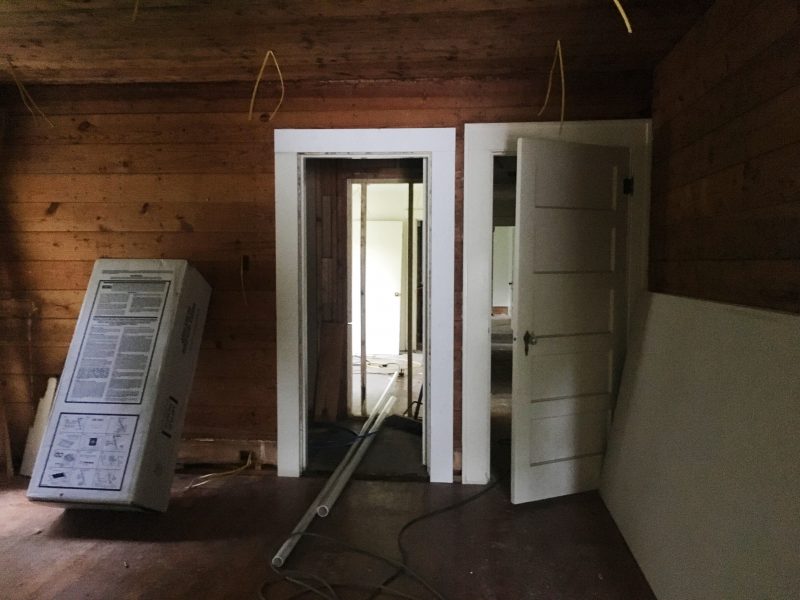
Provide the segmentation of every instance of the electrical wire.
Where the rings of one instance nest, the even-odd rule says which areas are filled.
[[[372,592],[376,591],[376,586],[370,586],[365,584],[343,583],[331,583],[330,586],[334,590],[340,589],[345,590],[351,589],[363,592]],[[381,594],[395,597],[407,600],[424,600],[418,596],[402,592],[393,588],[383,587],[380,591]],[[268,596],[265,595],[265,590],[279,582],[287,579],[282,577],[282,579],[276,581],[266,582],[262,585],[259,591],[259,596],[260,600],[267,600]],[[308,590],[304,589],[283,599],[284,600],[296,600],[310,593],[317,595],[317,590]]]
[[[633,34],[633,30],[629,19],[623,6],[622,5],[620,0],[613,0],[614,3],[624,22],[626,29],[629,34]]]
[[[55,125],[41,109],[34,100],[28,91],[26,87],[22,82],[17,75],[16,68],[12,61],[10,56],[6,57],[10,72],[17,88],[24,105],[35,119],[40,118],[41,117],[51,128],[55,128]]]
[[[408,566],[410,553],[403,543],[403,537],[408,530],[420,522],[459,508],[476,500],[492,490],[499,481],[493,476],[489,483],[480,490],[464,499],[413,518],[402,526],[397,535],[397,543],[402,561],[397,561],[328,536],[307,532],[299,532],[290,536],[302,537],[323,540],[341,547],[348,551],[369,557],[395,567],[395,572],[381,583],[374,586],[331,583],[318,575],[304,571],[281,569],[271,566],[274,572],[283,579],[303,589],[284,600],[294,600],[310,593],[326,600],[340,600],[335,588],[346,589],[358,589],[372,592],[367,600],[373,600],[383,594],[390,595],[408,600],[424,600],[420,597],[404,593],[389,587],[395,581],[402,576],[408,576],[419,584],[437,600],[447,600],[430,583]],[[266,600],[264,590],[281,580],[263,583],[259,590],[259,599]]]
[[[557,39],[553,62],[549,74],[546,95],[542,107],[536,116],[541,116],[544,112],[549,102],[553,84],[553,78],[556,65],[559,65],[561,85],[561,109],[559,134],[563,128],[565,117],[565,105],[566,101],[565,78],[563,55],[561,40]]]
[[[271,121],[279,109],[284,99],[285,93],[285,86],[281,70],[275,54],[272,50],[268,50],[265,55],[255,83],[251,98],[249,109],[248,120],[252,120],[254,106],[258,88],[268,61],[271,56],[278,74],[281,87],[281,93],[280,98],[276,106],[270,114],[267,121]]]
[[[377,586],[370,586],[365,584],[343,583],[332,583],[328,584],[334,591],[338,589],[345,590],[349,589],[364,592],[374,592]],[[418,596],[402,592],[393,588],[383,587],[380,591],[381,594],[395,597],[407,600],[424,600]],[[272,586],[282,581],[296,582],[285,577],[280,573],[281,579],[274,581],[269,581],[262,584],[259,590],[259,600],[266,600],[270,597],[264,593]],[[304,588],[296,593],[282,599],[285,600],[296,600],[310,593],[317,595],[320,590],[315,589],[309,590]],[[330,598],[328,594],[321,597]],[[304,573],[302,575],[309,575]]]
[[[248,299],[247,297],[245,281],[245,272],[246,268],[245,266],[248,261],[246,256],[243,254],[240,258],[240,266],[239,270],[240,284],[240,288],[245,307],[249,307]]]
[[[271,569],[283,579],[304,589],[300,594],[296,594],[289,598],[297,598],[309,592],[327,600],[340,600],[332,585],[323,578],[312,573],[296,570],[277,569],[273,564]],[[322,587],[322,590],[302,580],[307,579],[318,582]],[[266,600],[263,591],[266,584],[262,584],[259,594],[263,600]]]
[[[402,559],[402,564],[406,565],[409,559],[408,552],[404,546],[402,540],[405,533],[416,524],[428,519],[450,511],[455,510],[478,499],[490,491],[497,485],[498,481],[493,475],[488,484],[483,488],[474,494],[455,503],[434,510],[417,517],[407,522],[400,530],[397,535],[397,543]],[[381,584],[381,587],[387,586],[403,574],[398,570]],[[372,600],[377,597],[374,592],[367,600]]]
[[[403,575],[408,576],[419,584],[438,600],[446,600],[446,598],[427,581],[404,563],[361,548],[329,536],[307,532],[299,532],[289,535],[288,539],[295,537],[305,537],[322,540],[336,545],[349,552],[369,557],[394,567]],[[333,595],[327,595],[319,588],[309,589],[313,587],[306,583],[301,586],[321,597],[336,600],[337,596],[328,582],[319,576],[301,571],[289,571],[291,578],[297,578],[298,575],[323,582],[325,590],[329,591]],[[286,569],[279,569],[273,566],[273,571],[283,577]],[[373,589],[380,588],[385,584],[371,588]],[[292,580],[284,576],[288,581]]]
[[[401,414],[403,415],[407,415],[411,418],[413,418],[417,421],[421,421],[421,419],[412,417],[411,413],[412,409],[413,406],[418,405],[421,407],[423,404],[423,402],[419,400],[411,401],[411,405],[407,407],[405,411]]]
[[[183,490],[185,492],[191,489],[205,485],[211,481],[218,479],[226,478],[237,474],[245,470],[253,464],[253,453],[249,451],[246,463],[243,465],[234,469],[222,472],[208,473],[194,478]]]

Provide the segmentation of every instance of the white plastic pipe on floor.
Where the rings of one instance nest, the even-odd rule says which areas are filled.
[[[368,433],[366,438],[361,441],[353,457],[345,466],[341,474],[329,489],[325,490],[326,493],[317,505],[316,514],[321,517],[327,517],[331,509],[365,454],[386,417],[390,414],[396,400],[396,396],[391,396],[381,410],[379,415],[372,425]]]
[[[318,508],[326,499],[330,490],[341,478],[348,465],[352,462],[365,439],[371,439],[369,435],[376,421],[384,411],[386,406],[394,403],[394,397],[387,398],[389,390],[399,375],[399,371],[393,374],[381,396],[359,432],[357,440],[349,449],[347,453],[327,481],[317,496],[291,533],[271,560],[273,567],[279,568],[283,566],[302,535],[308,527],[313,519],[318,513]]]

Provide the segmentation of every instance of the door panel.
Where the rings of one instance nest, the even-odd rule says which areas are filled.
[[[547,177],[538,182],[538,193],[534,200],[536,208],[557,207],[608,210],[612,210],[617,196],[618,174],[613,172],[611,179],[608,175],[608,147],[584,144],[579,152],[571,154],[561,153],[556,164],[549,164],[550,170]],[[585,185],[587,181],[597,184],[594,188]],[[576,177],[577,172],[580,176]]]
[[[572,414],[555,417],[549,417],[531,420],[530,453],[530,464],[535,465],[601,453],[604,449],[605,437],[603,433],[607,419],[606,410]]]
[[[535,220],[532,225],[533,251],[536,257],[534,268],[535,272],[593,272],[612,271],[614,255],[614,212],[605,211],[558,209],[532,209],[535,214]]]
[[[537,343],[529,348],[529,352],[536,357],[550,355],[573,354],[607,352],[612,343],[612,337],[607,332],[587,335],[551,336],[541,336],[537,339]]]
[[[536,401],[531,403],[530,410],[531,419],[541,419],[562,417],[587,412],[601,412],[607,410],[609,407],[610,398],[608,394],[598,394],[596,395],[588,395],[577,397],[572,397],[552,399],[545,401]]]
[[[517,222],[513,333],[514,341],[512,396],[512,502],[518,503],[588,490],[597,487],[604,449],[610,409],[622,351],[625,302],[625,243],[626,207],[621,178],[628,170],[628,149],[539,140],[520,140],[518,145]]]
[[[553,334],[578,334],[610,331],[612,314],[609,310],[610,299],[608,294],[613,294],[613,281],[611,275],[606,273],[589,274],[533,274],[533,284],[538,291],[534,298],[534,327],[537,334],[541,336]]]
[[[599,484],[599,476],[602,465],[603,457],[600,453],[568,460],[539,464],[531,467],[530,481],[531,491],[526,497],[526,501],[533,501],[560,496],[597,488]]]
[[[610,393],[610,381],[609,370],[610,352],[598,353],[564,354],[529,357],[532,383],[530,391],[526,395],[532,400],[539,400],[589,394]]]

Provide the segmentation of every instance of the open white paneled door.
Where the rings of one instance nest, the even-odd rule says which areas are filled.
[[[626,236],[627,206],[622,184],[630,164],[629,149],[540,139],[518,140],[516,246],[512,325],[514,337],[512,396],[512,459],[511,500],[516,504],[598,488],[609,419],[621,367],[626,331]]]

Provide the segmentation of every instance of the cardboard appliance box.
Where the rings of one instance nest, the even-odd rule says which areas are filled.
[[[71,507],[166,511],[181,434],[209,301],[211,288],[199,273],[184,260],[132,259],[101,259],[95,263],[62,374],[50,418],[37,457],[28,491],[29,500],[52,502]]]

